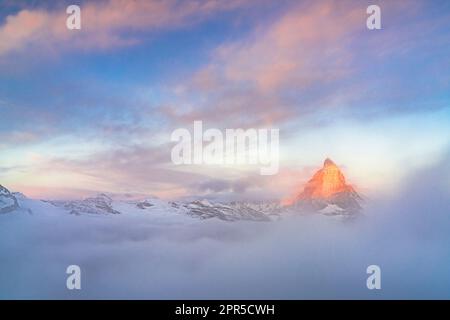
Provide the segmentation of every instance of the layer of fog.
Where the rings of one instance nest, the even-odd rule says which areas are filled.
[[[217,220],[199,220],[184,216],[156,217],[146,214],[139,216],[103,216],[99,217],[63,215],[57,212],[43,212],[49,208],[43,205],[32,215],[21,213],[0,216],[0,298],[142,298],[147,299],[280,298],[293,299],[312,298],[367,299],[390,298],[450,298],[450,214],[449,188],[450,167],[444,161],[435,167],[419,172],[405,181],[401,192],[384,199],[372,199],[366,204],[365,217],[349,222],[322,216],[304,216],[288,217],[278,222],[225,222]],[[70,291],[66,289],[66,266],[78,264],[82,270],[82,291]],[[368,290],[366,286],[366,267],[373,264],[380,265],[382,273],[381,290]]]

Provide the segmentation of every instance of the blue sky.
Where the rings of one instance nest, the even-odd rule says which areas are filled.
[[[378,1],[382,11],[382,30],[369,31],[365,26],[367,1],[175,1],[81,1],[82,31],[65,30],[65,2],[4,1],[0,7],[0,183],[37,197],[75,197],[99,191],[151,193],[164,197],[188,196],[202,191],[197,187],[210,181],[240,181],[247,186],[248,196],[265,193],[281,196],[301,184],[326,156],[331,156],[361,189],[373,192],[394,188],[404,175],[437,161],[447,152],[450,142],[450,6],[449,1]],[[207,126],[221,128],[280,127],[282,158],[280,174],[270,180],[255,176],[258,169],[185,167],[176,167],[170,161],[170,133],[178,127],[192,128],[193,120],[202,120]],[[225,193],[236,193],[231,187]]]

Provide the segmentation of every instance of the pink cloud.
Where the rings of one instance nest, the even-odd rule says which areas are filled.
[[[295,2],[273,23],[260,25],[251,35],[239,40],[223,44],[212,52],[209,63],[184,82],[187,88],[180,96],[180,101],[186,101],[190,95],[203,97],[200,103],[196,103],[196,108],[191,110],[184,108],[164,108],[164,112],[174,119],[184,122],[200,119],[214,123],[238,126],[278,125],[285,121],[299,116],[298,111],[306,113],[311,111],[308,105],[293,105],[282,96],[289,91],[298,94],[316,86],[323,87],[349,76],[353,71],[353,56],[350,45],[360,31],[364,31],[366,15],[364,5],[357,5],[353,2],[339,1],[324,1],[299,4]]]
[[[348,67],[351,59],[351,53],[346,46],[354,33],[362,29],[365,25],[365,14],[361,7],[342,2],[327,1],[305,6],[299,6],[292,9],[274,24],[262,32],[258,33],[253,41],[233,43],[222,47],[216,52],[217,66],[226,78],[232,81],[245,81],[253,83],[262,92],[279,89],[284,86],[305,86],[313,82],[330,78],[330,74],[339,78]]]
[[[29,158],[27,164],[17,169],[13,169],[13,173],[17,173],[21,169],[20,179],[15,180],[14,175],[8,180],[8,184],[15,190],[20,190],[33,197],[43,197],[47,194],[57,198],[85,196],[100,192],[152,194],[164,198],[174,198],[187,195],[186,187],[196,182],[205,179],[205,175],[178,170],[170,163],[170,151],[171,145],[164,145],[150,147],[138,146],[93,153],[81,158],[74,158],[69,155],[60,155],[56,157],[46,153],[39,155],[30,154],[29,157],[36,157],[36,159]],[[53,195],[52,191],[61,188],[60,192]],[[70,181],[70,187],[67,186],[67,181]]]
[[[158,31],[197,23],[218,12],[230,10],[251,4],[249,1],[237,0],[220,1],[214,0],[181,1],[177,0],[137,0],[133,1],[123,0],[111,0],[102,2],[89,2],[81,7],[82,31],[71,31],[66,29],[66,21],[67,15],[63,6],[51,11],[39,10],[23,10],[14,15],[8,16],[0,29],[0,56],[25,49],[31,46],[56,50],[64,48],[100,49],[133,44],[137,42],[135,38],[126,37],[122,34],[129,31]]]
[[[39,37],[39,33],[49,25],[50,17],[48,13],[41,11],[33,11],[23,10],[14,16],[8,16],[4,25],[0,29],[0,55],[8,53],[11,51],[16,50],[24,46],[31,41],[37,41]]]

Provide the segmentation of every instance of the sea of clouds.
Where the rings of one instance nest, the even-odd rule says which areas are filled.
[[[326,216],[293,216],[274,222],[226,222],[218,220],[199,220],[176,214],[159,215],[76,216],[46,211],[49,207],[42,204],[32,215],[24,212],[0,216],[0,299],[79,299],[117,299],[307,299],[316,298],[333,299],[450,298],[450,168],[446,160],[433,167],[427,168],[404,180],[402,189],[389,197],[368,199],[364,217],[346,222]],[[66,285],[66,267],[73,264],[80,265],[82,272],[81,290],[67,290]],[[368,290],[366,286],[366,267],[374,264],[381,267],[381,290]]]

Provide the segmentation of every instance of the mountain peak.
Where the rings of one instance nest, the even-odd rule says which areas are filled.
[[[331,159],[327,158],[324,162],[323,167],[317,171],[309,181],[308,181],[303,190],[296,198],[295,203],[312,208],[318,211],[325,209],[330,205],[338,206],[342,212],[356,212],[361,208],[358,202],[361,199],[352,186],[346,183],[345,177],[339,168]],[[337,212],[334,208],[332,212]],[[330,210],[335,207],[330,207]]]
[[[331,166],[336,166],[336,165],[330,158],[326,158],[323,165],[324,167]]]
[[[19,208],[18,202],[16,198],[11,193],[8,189],[0,185],[0,214],[11,212]]]
[[[10,191],[6,188],[0,184],[0,194],[5,194],[3,195],[10,194]]]
[[[327,198],[335,194],[346,191],[351,191],[352,187],[346,184],[345,178],[341,171],[337,166],[331,159],[327,158],[324,162],[323,168],[317,171],[313,176],[308,182],[305,187],[303,192],[298,196],[301,198]]]

